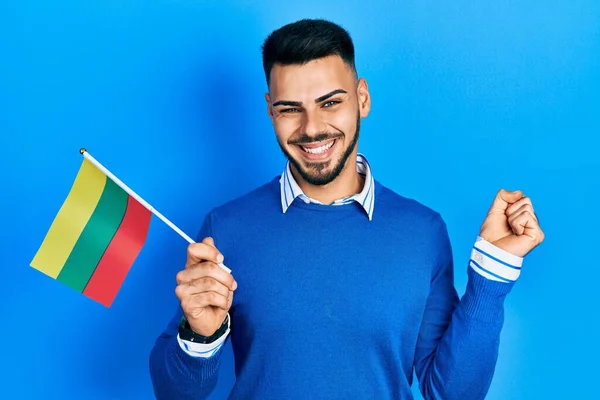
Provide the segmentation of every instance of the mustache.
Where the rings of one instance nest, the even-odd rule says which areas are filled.
[[[299,137],[289,140],[287,144],[291,145],[306,144],[310,143],[323,141],[332,139],[336,139],[344,135],[337,133],[336,134],[324,132],[325,133],[320,133],[313,136],[303,135]]]

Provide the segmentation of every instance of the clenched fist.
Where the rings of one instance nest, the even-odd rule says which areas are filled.
[[[206,238],[200,243],[193,243],[188,246],[187,261],[184,269],[176,275],[177,285],[175,292],[181,304],[182,309],[192,330],[198,334],[205,336],[211,336],[221,326],[225,319],[233,300],[233,292],[237,289],[237,284],[232,275],[218,265],[223,261],[223,257],[214,245],[213,238]]]
[[[481,227],[480,236],[487,241],[504,250],[519,257],[523,257],[527,254],[544,240],[544,234],[540,227],[530,198],[523,195],[521,191],[516,191],[512,192],[504,190],[500,190],[496,196]]]

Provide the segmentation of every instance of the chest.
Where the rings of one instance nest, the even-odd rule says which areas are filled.
[[[247,237],[237,241],[235,253],[228,263],[238,284],[232,308],[233,323],[249,337],[283,337],[292,332],[315,332],[327,326],[328,332],[352,332],[355,338],[363,340],[385,337],[391,333],[417,329],[428,293],[432,267],[430,249],[423,248],[418,240],[407,232],[392,232],[384,239],[378,234],[358,230],[339,232],[324,231],[284,236],[284,232],[272,232],[271,236]]]

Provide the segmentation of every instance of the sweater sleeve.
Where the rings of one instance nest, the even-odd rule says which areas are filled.
[[[427,302],[418,339],[415,356],[415,368],[421,392],[425,399],[446,400],[475,400],[484,399],[489,389],[497,361],[500,337],[504,319],[504,301],[514,284],[514,280],[508,280],[507,276],[516,278],[516,274],[506,274],[504,270],[496,270],[497,274],[491,272],[495,264],[509,265],[505,261],[490,254],[490,249],[494,247],[495,255],[503,251],[478,238],[475,248],[485,247],[488,251],[473,250],[468,269],[468,281],[464,295],[460,301],[454,287],[453,257],[446,226],[442,220],[439,235],[437,265],[432,277],[430,292]],[[504,258],[514,262],[514,256],[506,254]]]
[[[184,348],[185,343],[178,338],[178,327],[183,314],[182,309],[178,307],[176,313],[167,326],[157,339],[151,351],[149,361],[150,375],[156,400],[171,399],[198,400],[207,398],[217,385],[221,353],[228,336],[224,335],[218,348],[211,352],[210,357],[201,357],[193,355]],[[201,240],[205,237],[209,236],[213,237],[213,214],[211,213],[205,219],[198,236]]]
[[[220,346],[212,356],[207,358],[201,357],[195,357],[185,352],[178,342],[178,325],[183,313],[179,307],[177,312],[164,331],[157,339],[150,355],[150,372],[154,393],[157,400],[170,399],[193,400],[206,399],[217,385],[220,358],[223,346]]]

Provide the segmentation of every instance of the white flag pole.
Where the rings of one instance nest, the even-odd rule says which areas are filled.
[[[88,153],[86,149],[82,148],[80,152],[83,156],[93,164],[101,171],[105,174],[126,192],[134,198],[141,204],[160,219],[189,243],[195,243],[195,241],[175,225],[152,206],[131,189],[101,164],[92,156]],[[230,274],[231,270],[222,263],[218,265]]]

